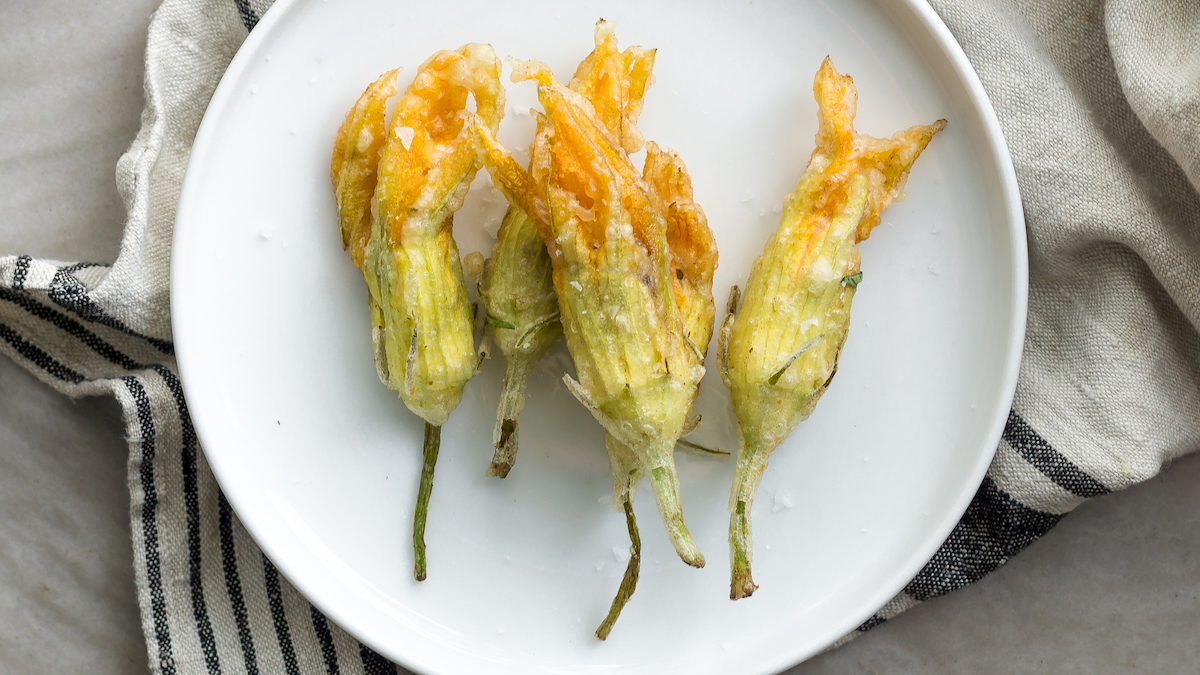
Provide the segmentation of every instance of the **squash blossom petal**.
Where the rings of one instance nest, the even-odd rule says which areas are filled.
[[[503,113],[504,95],[499,79],[501,65],[489,45],[469,44],[457,50],[437,52],[422,65],[413,82],[398,101],[389,126],[385,129],[385,101],[396,93],[396,70],[386,74],[369,87],[348,115],[336,137],[331,173],[338,204],[342,241],[367,281],[376,367],[382,382],[398,393],[407,406],[426,422],[424,462],[414,525],[415,578],[425,578],[424,524],[442,426],[461,399],[464,386],[477,370],[472,321],[459,254],[452,234],[453,218],[481,164],[474,125],[481,124],[494,131]],[[468,96],[475,99],[476,113],[467,111]]]
[[[723,380],[728,387],[739,426],[740,445],[730,501],[731,600],[748,596],[757,588],[751,577],[750,510],[770,453],[807,417],[831,382],[848,329],[851,303],[862,277],[857,243],[867,238],[885,209],[901,195],[910,168],[934,135],[946,125],[944,120],[900,132],[886,140],[855,133],[856,91],[851,77],[838,74],[827,57],[815,77],[814,91],[820,112],[815,150],[795,189],[785,199],[781,223],[752,268],[739,310],[736,286],[720,333],[719,352]]]

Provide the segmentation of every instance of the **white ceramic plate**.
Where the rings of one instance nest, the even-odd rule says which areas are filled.
[[[346,0],[280,0],[244,43],[214,96],[196,140],[179,207],[172,279],[175,337],[190,408],[212,468],[242,521],[287,577],[330,617],[377,651],[421,673],[776,673],[823,648],[859,624],[898,591],[932,555],[964,510],[988,465],[1011,400],[1024,330],[1026,284],[1024,231],[1015,181],[994,113],[959,47],[921,0],[796,0],[541,2]],[[862,250],[864,274],[838,376],[811,418],[774,454],[753,510],[756,595],[735,603],[728,600],[727,501],[733,461],[677,452],[685,515],[709,566],[699,572],[682,564],[670,548],[647,489],[636,503],[645,554],[639,587],[606,644],[591,637],[619,584],[628,543],[623,517],[611,512],[611,479],[600,428],[558,382],[570,359],[560,342],[531,381],[517,466],[506,480],[485,477],[501,372],[497,359],[483,367],[445,428],[428,524],[429,579],[412,580],[411,524],[420,460],[421,423],[374,375],[364,281],[339,244],[328,166],[334,132],[362,89],[386,69],[404,65],[403,87],[429,53],[472,41],[491,42],[500,55],[542,58],[565,79],[592,46],[593,22],[600,16],[616,21],[620,44],[658,47],[656,78],[639,125],[647,137],[682,153],[719,244],[718,307],[732,284],[743,282],[811,150],[817,123],[810,82],[826,53],[859,85],[858,129],[879,136],[945,116],[949,122],[911,172],[907,200],[893,207]],[[454,232],[463,252],[487,250],[504,202],[479,178]],[[727,395],[710,361],[698,407],[706,422],[693,439],[732,450],[737,445]],[[515,148],[532,135],[533,87],[507,83],[509,106],[500,137]]]

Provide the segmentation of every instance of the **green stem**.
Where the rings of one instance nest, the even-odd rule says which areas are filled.
[[[424,441],[423,464],[414,518],[413,539],[415,558],[414,578],[418,581],[423,581],[426,577],[426,555],[424,535],[429,501],[433,485],[434,470],[439,453],[441,428],[426,422],[425,426]]]
[[[497,413],[496,426],[494,432],[495,451],[491,464],[487,471],[487,476],[505,478],[513,467],[518,449],[518,430],[517,419],[524,406],[526,389],[533,366],[539,359],[518,354],[506,355],[506,372]]]
[[[751,571],[752,549],[752,538],[750,525],[752,504],[768,460],[770,451],[757,447],[749,447],[743,442],[740,449],[731,492],[730,507],[731,516],[729,530],[731,576],[730,599],[735,600],[750,596],[758,587],[753,581]]]
[[[660,515],[674,548],[683,561],[692,567],[701,568],[705,566],[705,560],[695,544],[684,521],[679,494],[678,476],[672,468],[659,466],[650,471],[650,481]]]
[[[640,568],[640,558],[641,544],[634,513],[627,493],[623,503],[629,535],[631,540],[630,557],[625,573],[617,593],[613,601],[608,614],[595,633],[596,638],[602,641],[607,638],[621,611],[636,589]]]

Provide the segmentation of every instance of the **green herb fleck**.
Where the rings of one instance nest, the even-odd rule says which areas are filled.
[[[716,455],[729,456],[731,453],[727,451],[715,448],[712,448],[680,438],[676,441],[677,445],[690,449],[702,452]]]
[[[788,361],[767,381],[771,385],[775,385],[788,368],[802,355],[818,343],[824,338],[824,333],[813,338],[808,341],[789,357]],[[861,272],[858,276],[861,278]]]
[[[512,329],[516,328],[515,324],[495,318],[489,314],[487,316],[487,320],[494,328]]]

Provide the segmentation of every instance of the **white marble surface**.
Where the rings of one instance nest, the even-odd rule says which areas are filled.
[[[846,646],[787,671],[789,675],[828,673],[1200,673],[1200,457],[1189,457],[1142,486],[1087,503],[1005,568],[971,587],[913,609]],[[133,584],[123,442],[119,408],[110,400],[69,401],[0,357],[0,673],[138,673],[147,667]],[[157,0],[123,0],[107,3],[55,0],[0,4],[0,254],[23,253],[66,260],[111,261],[118,250],[123,212],[113,178],[116,159],[136,134],[141,106],[141,61],[147,23]]]

